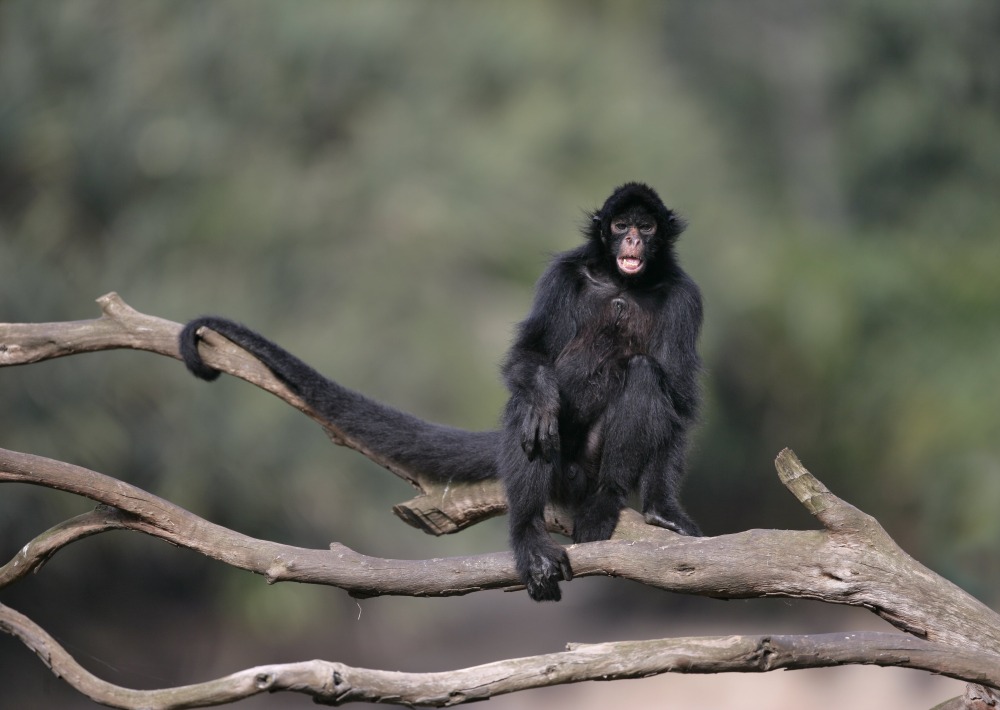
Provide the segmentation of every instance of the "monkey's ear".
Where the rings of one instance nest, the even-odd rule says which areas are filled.
[[[592,226],[593,232],[597,235],[601,242],[606,246],[608,242],[606,233],[602,226],[602,218],[601,213],[595,213],[592,217]]]
[[[669,215],[668,224],[668,235],[672,238],[676,238],[685,230],[688,225],[688,221],[672,210],[668,210]]]
[[[590,213],[587,222],[582,225],[584,234],[590,239],[594,241],[606,244],[606,239],[602,229],[602,213],[600,210],[595,212]]]

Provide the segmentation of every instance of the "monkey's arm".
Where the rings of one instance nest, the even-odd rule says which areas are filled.
[[[504,426],[520,429],[520,444],[530,461],[540,454],[546,461],[556,461],[560,447],[558,424],[560,411],[560,395],[554,360],[572,337],[572,321],[565,317],[567,301],[572,300],[573,288],[569,270],[564,262],[557,262],[545,272],[539,281],[533,306],[527,318],[519,325],[516,339],[507,356],[501,372],[511,395],[504,414]]]

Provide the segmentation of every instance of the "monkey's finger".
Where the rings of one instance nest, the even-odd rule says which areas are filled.
[[[534,459],[538,449],[538,417],[533,411],[526,418],[521,430],[521,446],[528,457],[529,461]]]
[[[545,436],[551,448],[558,452],[560,446],[560,441],[558,423],[558,417],[554,416],[550,416],[545,423]]]

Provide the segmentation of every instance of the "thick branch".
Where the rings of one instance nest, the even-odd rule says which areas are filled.
[[[673,639],[569,645],[565,652],[502,661],[447,672],[411,673],[354,668],[340,663],[317,660],[255,667],[207,682],[162,690],[131,690],[108,683],[87,672],[48,634],[22,614],[0,604],[0,630],[17,637],[63,679],[96,702],[114,707],[159,710],[201,707],[232,702],[264,692],[293,691],[308,694],[321,704],[339,705],[351,702],[389,702],[414,706],[445,707],[527,689],[593,680],[613,680],[645,677],[668,672],[691,673],[754,672],[861,664],[914,668],[986,685],[997,684],[1000,655],[966,652],[892,633],[844,633],[809,636],[739,636]]]
[[[748,598],[770,596],[808,598],[869,608],[896,626],[926,639],[990,651],[1000,647],[1000,617],[968,594],[925,568],[904,553],[881,530],[876,536],[838,531],[790,531],[754,530],[713,538],[690,538],[644,524],[638,515],[626,510],[613,540],[568,547],[571,562],[577,576],[604,575],[623,577],[665,590],[724,598]],[[271,582],[288,580],[337,586],[356,596],[395,595],[422,596],[460,595],[483,589],[508,587],[519,584],[509,552],[427,560],[393,560],[368,557],[335,543],[330,550],[305,549],[252,538],[214,524],[145,491],[87,469],[44,458],[0,449],[0,481],[20,481],[73,492],[117,509],[120,513],[105,512],[107,529],[127,527],[164,539],[231,565],[264,575]],[[27,546],[0,571],[0,581],[11,581],[53,553],[67,526],[58,526]],[[819,484],[787,451],[784,464],[798,467],[797,480]],[[829,506],[851,508],[830,493]],[[86,531],[93,535],[94,520],[87,521]]]

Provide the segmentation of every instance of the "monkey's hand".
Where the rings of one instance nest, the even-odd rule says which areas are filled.
[[[531,461],[540,454],[545,461],[557,464],[560,448],[559,423],[560,395],[555,375],[550,367],[539,366],[534,372],[530,388],[525,399],[526,410],[522,419],[521,436],[521,446]]]
[[[539,453],[546,462],[557,463],[560,449],[560,440],[558,426],[558,404],[548,406],[530,406],[522,422],[521,437],[521,445],[529,460],[533,460]]]

